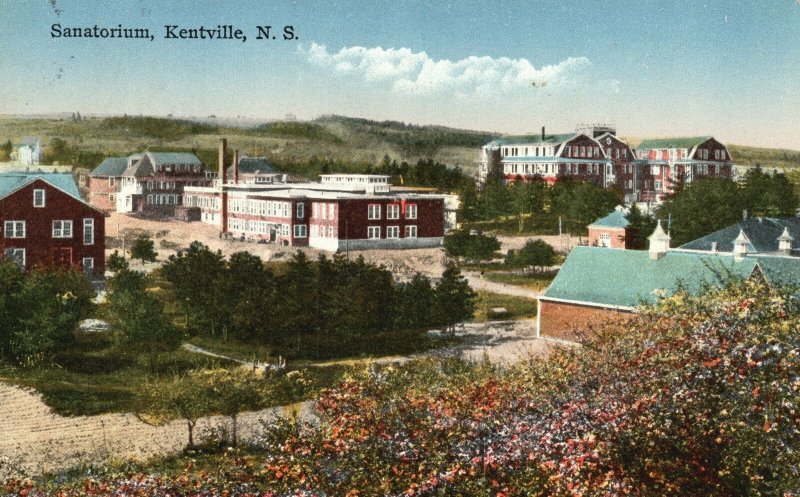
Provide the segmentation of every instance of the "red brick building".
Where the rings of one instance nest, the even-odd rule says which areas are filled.
[[[624,210],[618,206],[613,212],[606,216],[595,221],[588,226],[588,245],[593,246],[624,249],[628,247],[629,240],[628,233],[628,222],[625,216]]]
[[[104,228],[105,214],[82,200],[72,174],[46,174],[6,173],[0,175],[0,225],[3,231],[0,240],[0,248],[5,257],[14,258],[25,270],[37,265],[68,265],[82,268],[91,277],[102,277],[105,269],[105,233]]]
[[[552,283],[538,299],[537,334],[561,339],[576,340],[609,322],[623,322],[633,316],[642,304],[653,304],[661,297],[668,296],[680,289],[696,293],[708,285],[722,286],[731,276],[743,278],[758,277],[771,284],[795,287],[800,283],[800,259],[786,255],[751,254],[747,252],[747,241],[743,241],[744,251],[733,248],[732,252],[707,252],[669,248],[670,238],[659,225],[650,237],[649,251],[622,250],[600,247],[575,247],[570,253]]]
[[[89,175],[88,181],[89,197],[89,203],[97,208],[107,212],[116,211],[116,206],[117,196],[121,188],[123,175],[128,165],[128,157],[108,157],[96,168]]]

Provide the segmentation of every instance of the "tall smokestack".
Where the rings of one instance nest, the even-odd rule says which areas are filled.
[[[220,225],[222,233],[227,233],[228,229],[228,210],[227,193],[225,189],[226,173],[225,161],[227,153],[227,141],[224,137],[220,139],[219,154],[219,187],[220,209]]]
[[[233,183],[238,185],[239,181],[239,153],[238,149],[234,149],[233,154],[233,165],[232,163],[233,171]]]
[[[541,131],[541,138],[543,142],[545,139],[545,126],[542,126]]]

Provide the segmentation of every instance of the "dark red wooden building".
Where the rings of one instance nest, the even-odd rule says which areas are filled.
[[[105,233],[104,228],[105,214],[82,199],[72,174],[45,173],[41,174],[19,173],[0,174],[0,226],[2,233],[0,248],[4,256],[13,259],[26,269],[39,265],[67,265],[82,268],[90,278],[102,277],[105,269]]]

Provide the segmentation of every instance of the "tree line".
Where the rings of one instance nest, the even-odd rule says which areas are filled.
[[[322,255],[313,262],[302,252],[297,252],[290,261],[278,267],[266,266],[260,258],[247,252],[236,252],[228,258],[196,241],[188,249],[170,257],[160,270],[163,278],[173,285],[174,304],[182,310],[184,320],[190,332],[275,346],[289,355],[320,357],[330,354],[336,342],[347,343],[370,339],[385,332],[420,329],[432,326],[450,326],[473,316],[475,295],[455,265],[448,266],[437,283],[422,275],[416,275],[408,282],[396,284],[390,271],[365,262],[361,257],[352,261],[338,254],[331,258]]]
[[[586,226],[599,217],[604,215],[623,202],[623,192],[617,187],[603,188],[591,182],[578,181],[568,177],[562,177],[550,188],[541,176],[535,176],[526,182],[520,178],[516,181],[507,183],[500,179],[489,179],[480,192],[474,185],[466,185],[461,192],[460,220],[469,221],[493,220],[511,216],[517,219],[519,232],[523,230],[525,217],[548,212],[562,218],[562,230],[567,231],[584,231]]]
[[[745,216],[787,217],[794,216],[798,205],[798,197],[786,175],[781,173],[767,174],[760,167],[749,169],[741,185],[727,178],[708,178],[685,185],[679,181],[674,191],[657,211],[656,216],[663,221],[668,221],[674,247],[683,244],[738,222]]]

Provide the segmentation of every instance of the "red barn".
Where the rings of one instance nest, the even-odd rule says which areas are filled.
[[[82,268],[89,277],[102,277],[105,269],[105,237],[104,226],[105,214],[82,200],[78,188],[72,175],[55,173],[41,174],[19,173],[0,174],[0,227],[2,231],[0,246],[5,257],[14,258],[25,270],[37,265],[63,264]]]

